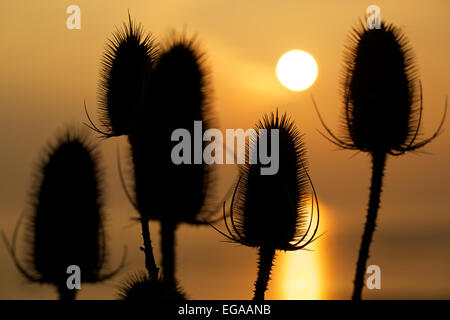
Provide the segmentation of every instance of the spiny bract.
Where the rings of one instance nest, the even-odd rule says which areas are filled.
[[[398,155],[421,148],[430,142],[440,133],[445,117],[445,112],[441,123],[437,130],[431,137],[418,142],[416,140],[420,134],[422,114],[422,91],[411,47],[404,33],[392,24],[381,23],[380,29],[368,29],[366,25],[361,22],[360,26],[353,29],[345,54],[342,94],[345,108],[342,123],[344,130],[344,136],[340,138],[333,134],[323,121],[319,113],[319,117],[329,136],[329,140],[342,148],[372,153]]]
[[[278,112],[265,117],[258,124],[256,129],[267,129],[268,150],[271,150],[271,129],[279,129],[279,171],[273,175],[260,175],[261,163],[250,164],[247,157],[246,164],[242,166],[239,180],[231,206],[231,220],[233,231],[228,230],[230,239],[252,247],[266,247],[281,250],[297,250],[309,243],[315,235],[315,231],[310,239],[303,243],[312,223],[312,210],[310,216],[308,205],[309,184],[310,180],[307,172],[306,151],[302,138],[293,121],[288,118],[286,114],[279,117]],[[259,134],[252,138],[258,146]]]

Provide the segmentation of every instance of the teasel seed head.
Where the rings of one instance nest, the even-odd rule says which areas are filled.
[[[117,29],[112,38],[107,46],[106,51],[103,57],[99,90],[99,100],[102,126],[103,130],[98,129],[91,123],[94,130],[106,137],[113,136],[127,135],[130,131],[130,126],[133,126],[134,118],[142,106],[145,92],[149,84],[151,77],[153,64],[157,54],[156,46],[151,34],[145,34],[141,25],[134,23],[129,14],[129,19],[128,24],[123,23],[123,30]]]
[[[209,70],[206,65],[206,57],[200,46],[196,37],[188,38],[184,34],[178,35],[173,32],[169,39],[161,45],[161,52],[156,63],[154,73],[155,80],[153,84],[154,96],[161,107],[165,107],[166,113],[172,116],[171,120],[172,126],[177,128],[181,125],[186,125],[186,121],[201,120],[209,116],[210,101]],[[172,114],[176,111],[177,114]]]
[[[385,152],[400,152],[407,147],[416,130],[419,112],[416,86],[417,72],[412,51],[405,35],[394,26],[382,23],[380,29],[368,29],[365,25],[353,30],[352,38],[353,42],[347,53],[346,70],[348,81],[344,81],[344,92],[346,92],[345,102],[348,115],[348,130],[354,144],[359,150],[373,152],[378,151]]]
[[[60,137],[55,145],[49,145],[44,158],[39,165],[35,177],[35,182],[31,197],[31,210],[27,225],[26,243],[28,248],[25,267],[21,267],[15,256],[14,247],[11,250],[14,260],[22,274],[32,281],[51,284],[56,286],[62,296],[67,289],[66,282],[68,277],[67,268],[71,265],[76,265],[81,269],[81,282],[96,282],[104,280],[114,275],[118,270],[108,274],[104,272],[107,264],[107,254],[104,230],[104,215],[102,207],[102,196],[100,192],[101,182],[101,171],[98,165],[98,153],[83,135],[68,131]]]
[[[205,56],[199,48],[196,38],[189,39],[184,36],[173,35],[171,39],[167,44],[163,44],[157,61],[155,65],[145,110],[140,127],[140,133],[137,139],[143,161],[136,159],[135,168],[137,202],[139,207],[151,208],[151,214],[150,218],[154,220],[167,220],[175,222],[199,223],[199,213],[205,212],[205,208],[212,188],[212,166],[204,164],[194,164],[193,158],[194,152],[194,143],[192,139],[192,164],[173,164],[171,157],[171,152],[175,142],[171,141],[171,135],[177,129],[182,128],[188,130],[194,140],[194,121],[202,121],[202,129],[201,136],[209,128],[212,121],[210,99],[209,73],[205,63]],[[160,199],[168,195],[173,195],[177,201],[161,203]],[[159,189],[150,191],[148,187],[148,182],[157,183]],[[149,212],[150,210],[144,209],[143,212]],[[155,157],[156,152],[160,155]]]
[[[329,135],[328,139],[342,148],[372,153],[398,155],[421,148],[430,142],[440,133],[446,114],[446,106],[442,121],[436,132],[429,138],[416,142],[420,134],[422,115],[422,90],[414,55],[410,44],[404,32],[394,25],[382,22],[380,29],[370,29],[361,21],[360,25],[354,28],[349,38],[349,43],[346,47],[344,63],[344,73],[342,79],[342,93],[344,105],[343,123],[344,137],[338,137],[333,134],[318,115]]]
[[[145,272],[139,272],[134,274],[124,281],[124,282],[119,289],[118,296],[120,300],[136,301],[152,303],[160,301],[181,301],[186,300],[185,295],[181,288],[175,285],[175,287],[159,279],[150,279]]]
[[[267,129],[268,150],[272,150],[271,135],[271,129],[279,129],[279,171],[273,175],[261,175],[261,169],[264,165],[259,162],[255,164],[250,164],[248,154],[246,164],[241,167],[239,180],[235,188],[230,211],[231,227],[229,227],[224,213],[224,218],[228,234],[225,234],[229,240],[251,247],[262,247],[283,250],[297,250],[302,248],[313,241],[319,225],[319,212],[316,194],[307,171],[306,149],[302,136],[291,119],[285,113],[279,118],[277,110],[276,114],[265,115],[256,127],[256,136],[249,141],[259,147],[260,134],[259,129]],[[311,235],[310,233],[313,222],[314,201],[317,206],[317,223]],[[309,183],[312,188],[312,201],[311,212],[308,207],[308,196],[311,190]]]

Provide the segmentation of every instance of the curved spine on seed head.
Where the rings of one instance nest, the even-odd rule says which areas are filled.
[[[263,117],[256,127],[257,133],[249,139],[247,146],[246,163],[241,167],[239,179],[235,187],[230,206],[230,224],[225,213],[225,201],[223,205],[223,218],[227,232],[223,232],[212,226],[229,240],[250,247],[255,247],[259,248],[258,273],[254,288],[254,300],[263,300],[270,278],[271,272],[275,257],[276,250],[288,251],[299,250],[304,248],[315,240],[319,225],[319,208],[316,192],[307,170],[306,151],[302,136],[297,129],[293,121],[285,114],[279,117],[278,112]],[[269,152],[275,152],[278,148],[279,156],[278,171],[272,175],[262,175],[261,170],[264,165],[250,161],[250,154],[255,147],[261,148],[261,141],[266,141]],[[311,209],[308,214],[308,193],[312,190],[311,203]],[[315,223],[313,217],[315,206],[317,207],[317,217]],[[272,135],[278,136],[278,140],[272,140]],[[278,147],[272,143],[278,143]]]
[[[246,164],[241,167],[240,176],[234,191],[230,207],[230,223],[226,222],[224,202],[224,217],[228,239],[252,247],[269,246],[278,250],[297,250],[303,248],[314,239],[318,226],[318,219],[313,234],[309,235],[313,222],[314,201],[318,205],[316,194],[307,170],[306,151],[302,136],[297,129],[293,121],[285,114],[279,117],[277,112],[265,116],[256,126],[257,132],[261,129],[266,129],[270,138],[270,130],[279,129],[279,168],[277,173],[273,175],[261,175],[262,163],[250,164],[248,154]],[[259,144],[260,134],[258,133],[248,142],[255,145]],[[312,190],[311,212],[308,206],[310,189]],[[271,139],[268,137],[269,149]]]

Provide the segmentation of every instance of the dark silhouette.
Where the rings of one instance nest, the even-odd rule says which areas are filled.
[[[124,25],[124,31],[116,31],[103,60],[102,80],[100,86],[100,105],[103,129],[98,129],[89,118],[91,128],[105,137],[127,134],[131,148],[134,173],[134,197],[126,191],[128,198],[139,212],[144,243],[145,263],[151,279],[160,279],[151,244],[148,223],[150,219],[161,221],[161,242],[163,273],[162,277],[166,283],[175,285],[175,232],[179,223],[204,224],[214,222],[208,218],[216,212],[209,207],[212,183],[211,166],[203,164],[172,164],[171,151],[176,142],[171,141],[172,131],[183,127],[194,136],[194,121],[202,121],[201,136],[209,127],[211,120],[209,97],[208,72],[204,65],[204,55],[198,48],[195,38],[190,39],[174,36],[159,54],[150,35],[144,36],[141,26],[135,26],[129,16],[129,25]],[[174,198],[169,202],[161,202],[161,199]],[[122,182],[126,190],[125,184],[121,175]]]
[[[202,121],[201,138],[211,123],[210,93],[208,71],[204,64],[204,54],[200,52],[195,38],[188,39],[184,36],[173,36],[162,49],[160,54],[150,34],[145,36],[142,27],[134,25],[129,15],[129,23],[124,25],[124,31],[116,31],[103,58],[100,88],[100,105],[102,129],[98,128],[86,113],[90,123],[89,127],[104,137],[127,135],[131,148],[134,178],[134,195],[128,191],[121,172],[120,177],[127,196],[140,215],[144,245],[141,249],[145,252],[145,264],[151,280],[163,279],[165,283],[176,287],[175,270],[175,230],[180,223],[187,223],[199,225],[213,223],[210,217],[219,210],[213,208],[210,203],[212,193],[212,166],[201,163],[174,164],[171,158],[171,150],[177,142],[171,141],[172,133],[177,129],[186,129],[194,137],[194,121]],[[154,256],[150,238],[149,219],[161,221],[161,243],[163,274],[161,278]],[[202,151],[206,143],[201,142]],[[167,202],[162,199],[173,199]],[[190,154],[194,154],[193,147]]]
[[[107,262],[107,253],[104,233],[102,199],[100,191],[101,179],[101,172],[98,166],[98,155],[94,148],[82,137],[76,134],[68,132],[58,139],[56,146],[47,146],[46,155],[37,168],[32,194],[30,213],[27,223],[26,241],[28,246],[28,253],[25,266],[21,266],[15,254],[15,238],[17,234],[17,229],[13,238],[13,246],[8,245],[14,261],[20,272],[30,281],[54,285],[57,289],[61,299],[68,300],[75,299],[77,290],[68,288],[66,283],[68,276],[67,269],[71,264],[79,267],[81,271],[81,281],[93,283],[105,280],[115,275],[120,268],[115,271],[108,273],[104,272]]]
[[[99,129],[91,123],[92,128],[103,136],[107,137],[114,136],[126,135],[130,133],[132,123],[134,114],[139,108],[143,101],[145,91],[148,86],[152,72],[153,65],[157,54],[156,44],[150,34],[145,35],[142,26],[134,23],[129,15],[128,25],[124,22],[123,30],[117,29],[107,46],[102,62],[101,77],[99,88],[100,117],[103,129]]]
[[[181,289],[162,280],[149,278],[147,274],[141,272],[133,275],[123,283],[119,290],[118,297],[123,300],[146,302],[150,307],[152,303],[160,301],[179,301],[186,300],[185,296]]]
[[[208,210],[208,197],[211,193],[212,181],[211,171],[212,166],[201,163],[195,164],[193,160],[194,150],[194,141],[191,148],[192,164],[174,164],[171,158],[171,151],[176,142],[171,141],[171,135],[177,128],[187,129],[194,138],[194,121],[202,121],[201,136],[209,128],[211,120],[211,108],[209,102],[208,72],[204,65],[204,54],[200,52],[195,38],[187,39],[183,36],[175,36],[162,49],[155,66],[143,113],[137,126],[140,130],[137,136],[137,146],[143,152],[135,164],[136,173],[135,177],[137,204],[151,219],[161,221],[161,240],[163,279],[168,283],[176,284],[175,273],[176,260],[175,247],[175,230],[180,223],[201,224],[213,213]],[[165,202],[160,201],[168,198],[174,200]],[[202,141],[202,148],[206,145]]]
[[[436,132],[430,138],[417,142],[417,138],[420,133],[422,114],[422,92],[412,51],[405,34],[392,24],[382,23],[380,29],[369,29],[362,21],[360,26],[354,28],[350,37],[350,44],[347,48],[345,59],[345,68],[343,80],[344,124],[345,135],[341,137],[335,136],[324,123],[320,115],[319,117],[329,135],[325,137],[333,143],[344,149],[357,150],[370,153],[372,160],[372,175],[367,218],[358,258],[352,299],[357,300],[361,299],[365,271],[379,207],[383,176],[387,155],[399,156],[408,151],[416,150],[431,142],[440,132],[445,118],[446,106],[442,121]]]
[[[230,240],[247,246],[259,248],[258,276],[255,283],[254,300],[263,300],[270,276],[276,250],[290,251],[302,249],[314,240],[319,224],[319,208],[316,194],[310,178],[307,172],[306,151],[303,140],[293,121],[284,114],[279,118],[278,113],[265,116],[257,125],[257,129],[268,129],[269,153],[272,147],[270,141],[271,129],[279,129],[279,171],[273,175],[261,175],[260,171],[262,164],[249,164],[248,152],[246,164],[241,167],[239,180],[235,188],[230,208],[231,229],[224,215],[224,219],[227,230],[227,234],[220,232]],[[317,223],[310,236],[313,221],[314,201],[317,206]],[[309,213],[307,207],[309,188],[308,183],[312,188],[312,207]],[[259,142],[260,134],[249,139]]]
[[[142,164],[146,160],[142,159],[143,147],[139,140],[140,131],[137,125],[143,106],[152,75],[154,60],[156,56],[157,50],[150,34],[145,35],[142,27],[133,23],[129,14],[128,25],[124,23],[123,30],[117,30],[110,41],[103,59],[99,96],[101,116],[101,120],[104,130],[98,129],[89,118],[91,128],[105,137],[127,135],[131,146],[136,180],[136,194],[142,194],[139,182]],[[149,228],[149,216],[138,200],[138,204],[133,203],[139,212],[144,245],[142,249],[145,255],[145,265],[151,279],[158,279],[159,271],[154,258]]]

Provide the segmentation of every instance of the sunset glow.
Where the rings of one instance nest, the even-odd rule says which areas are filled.
[[[80,267],[82,284],[76,300],[118,299],[117,290],[131,277],[147,270],[151,244],[156,266],[162,271],[170,260],[168,269],[189,300],[253,300],[258,271],[259,245],[273,242],[281,245],[276,250],[272,268],[263,268],[264,277],[271,271],[264,295],[265,300],[352,299],[356,266],[380,266],[381,288],[370,289],[363,283],[362,299],[450,299],[450,145],[448,101],[450,84],[450,28],[447,24],[450,1],[405,0],[368,2],[352,1],[141,1],[6,1],[2,2],[2,39],[0,85],[0,146],[4,156],[0,160],[0,227],[3,237],[0,247],[0,300],[51,300],[61,298],[56,285],[27,281],[21,269],[35,276],[33,223],[46,172],[44,165],[65,132],[76,135],[94,150],[92,157],[98,168],[88,181],[96,180],[98,191],[90,195],[91,203],[97,203],[104,223],[83,223],[72,233],[67,232],[82,215],[69,213],[86,198],[79,195],[87,189],[55,175],[61,183],[54,193],[67,191],[67,197],[49,196],[49,203],[60,201],[54,217],[69,217],[70,224],[49,218],[47,224],[59,224],[47,230],[58,231],[46,244],[67,244],[66,238],[93,239],[105,275],[124,265],[112,279],[84,285],[87,272]],[[283,252],[295,227],[293,204],[300,195],[295,185],[307,179],[291,179],[299,171],[293,156],[301,158],[315,189],[320,207],[319,238],[300,250]],[[394,54],[388,50],[378,51],[379,45],[362,46],[364,66],[354,72],[360,39],[353,32],[373,24],[376,34],[377,11],[383,24],[395,26],[404,37]],[[256,167],[244,164],[251,136],[272,114],[289,118],[295,126],[280,126],[277,149],[262,142],[255,150]],[[432,143],[400,157],[400,149],[388,154],[373,180],[373,152],[365,152],[362,141],[371,146],[395,138],[391,144],[408,151],[430,137]],[[373,181],[378,181],[383,172],[377,215],[370,245],[362,244]],[[181,41],[179,63],[165,63],[161,56]],[[46,255],[47,266],[54,266],[54,260],[73,255],[67,246]],[[77,180],[72,162],[78,158],[69,155],[62,171]],[[227,238],[229,231],[245,229],[251,219],[249,237]],[[258,174],[272,165],[286,182]],[[255,183],[247,183],[242,169],[259,168]],[[367,262],[358,264],[361,247],[370,249]],[[93,225],[102,237],[86,236],[89,225]],[[151,218],[149,232],[144,234],[142,216]],[[162,223],[178,220],[164,234]],[[180,146],[178,156],[171,158],[174,146]],[[244,219],[243,211],[252,211],[249,219]],[[171,138],[176,130],[180,135],[178,141]],[[271,241],[253,241],[254,233],[264,240]]]

